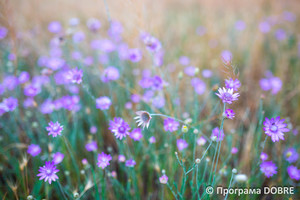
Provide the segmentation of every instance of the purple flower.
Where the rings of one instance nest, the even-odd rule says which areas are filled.
[[[202,72],[202,76],[205,78],[210,78],[212,75],[213,74],[211,70],[207,69],[204,69]]]
[[[6,98],[3,100],[3,104],[5,104],[8,109],[8,111],[12,111],[16,109],[18,105],[18,99],[17,99],[13,97],[8,97],[10,98]]]
[[[102,82],[106,83],[110,81],[113,81],[119,79],[120,73],[119,75],[119,70],[116,68],[112,66],[110,66],[106,68],[103,73],[101,77]]]
[[[233,91],[238,91],[238,89],[241,85],[240,81],[237,79],[233,80],[231,77],[230,79],[226,79],[225,81],[225,85],[227,89],[233,89]]]
[[[86,150],[90,152],[91,151],[96,151],[98,146],[97,147],[97,142],[95,141],[91,141],[85,145]]]
[[[53,164],[58,164],[62,162],[64,158],[64,154],[59,152],[57,152],[53,154],[53,160],[51,160],[55,163]]]
[[[57,135],[61,135],[62,129],[63,131],[63,125],[62,127],[58,121],[54,123],[51,121],[48,125],[50,126],[46,127],[46,130],[49,132],[48,135],[52,135],[53,137],[57,137]]]
[[[264,21],[259,24],[259,28],[262,33],[268,33],[270,31],[271,27],[271,25],[266,21]]]
[[[159,178],[160,183],[163,184],[167,184],[168,180],[168,178],[165,174],[163,175]]]
[[[135,63],[140,61],[142,58],[142,53],[139,49],[135,48],[136,49],[130,49],[128,53],[128,59],[133,62]]]
[[[50,23],[49,22],[48,29],[51,33],[57,33],[61,32],[62,28],[61,24],[59,23],[61,22],[54,21]]]
[[[40,176],[39,180],[45,179],[44,180],[45,182],[48,181],[50,185],[52,181],[56,181],[57,178],[58,180],[58,176],[56,174],[59,170],[57,169],[55,164],[53,163],[55,162],[50,161],[46,161],[44,166],[39,168],[39,172],[41,172],[36,176]]]
[[[276,172],[277,168],[276,165],[271,161],[264,161],[266,162],[262,162],[260,165],[260,169],[262,172],[263,173],[264,173],[266,177],[270,178],[271,177],[275,174],[277,174],[277,170]]]
[[[82,69],[74,68],[76,69],[72,69],[67,72],[66,77],[71,83],[75,83],[80,84],[82,81],[83,71]]]
[[[103,151],[101,154],[98,154],[98,160],[97,164],[99,168],[100,167],[103,169],[107,167],[107,166],[111,164],[109,163],[112,159],[111,155],[107,154],[106,155]]]
[[[131,159],[127,160],[126,159],[125,166],[130,167],[134,167],[136,164],[135,160]]]
[[[162,96],[157,96],[153,98],[152,103],[153,106],[158,109],[163,108],[165,104],[165,98]]]
[[[197,145],[201,146],[205,145],[206,141],[207,142],[205,138],[202,136],[201,137],[197,139]]]
[[[200,36],[202,36],[206,33],[207,29],[203,26],[198,26],[196,30],[196,34]]]
[[[179,151],[181,151],[188,147],[188,143],[183,139],[178,139],[177,142],[177,147]]]
[[[197,69],[197,68],[193,66],[189,66],[185,68],[184,71],[188,76],[195,76]]]
[[[41,106],[40,104],[40,111],[44,114],[48,114],[52,113],[54,109],[54,105],[52,101],[48,99],[49,100],[45,100],[42,104]]]
[[[33,97],[40,93],[41,89],[38,87],[32,84],[28,84],[30,85],[25,86],[24,91],[24,95],[28,96],[29,97]]]
[[[234,147],[232,147],[231,152],[232,154],[236,154],[238,152],[238,148]]]
[[[29,145],[28,148],[27,153],[28,153],[32,156],[34,157],[40,154],[41,153],[41,149],[39,145],[33,144]]]
[[[227,89],[223,87],[223,89],[221,88],[218,89],[218,92],[220,92],[215,94],[218,96],[221,100],[222,98],[223,103],[227,103],[232,104],[232,102],[238,100],[239,95],[240,97],[239,93],[233,93],[233,89]]]
[[[232,53],[228,50],[224,50],[223,52],[222,50],[221,57],[225,63],[229,63],[232,59]]]
[[[3,81],[3,85],[7,90],[11,91],[15,89],[19,83],[19,82],[18,78],[12,75],[8,76],[6,76]]]
[[[236,30],[241,31],[243,31],[246,27],[246,25],[244,21],[240,20],[238,20],[235,24],[235,26]]]
[[[6,104],[2,103],[0,103],[0,116],[1,116],[5,113],[9,111],[9,109]]]
[[[226,109],[224,113],[224,116],[229,119],[233,119],[235,116],[235,114],[233,110],[231,109]]]
[[[180,124],[175,120],[171,118],[168,118],[164,120],[164,127],[165,131],[169,131],[172,132],[177,131]]]
[[[198,78],[193,78],[191,81],[191,85],[193,86],[195,91],[198,95],[202,95],[205,91],[206,90],[206,86],[205,82]]]
[[[140,96],[137,94],[132,94],[131,97],[131,101],[135,103],[139,103],[140,101]]]
[[[149,141],[151,144],[156,143],[156,138],[153,136],[152,135],[149,139]]]
[[[102,97],[100,97],[96,99],[96,108],[100,109],[101,110],[106,110],[110,108],[108,107],[110,107],[112,103],[110,99],[108,97],[104,96]]]
[[[65,65],[65,60],[61,58],[57,57],[51,57],[47,59],[46,63],[46,67],[51,69],[55,71],[61,68]]]
[[[164,56],[165,52],[162,50],[161,50],[157,52],[153,55],[153,64],[157,67],[161,67],[163,64],[164,60]]]
[[[88,29],[94,32],[95,32],[101,28],[101,24],[100,21],[94,18],[90,18],[89,20],[88,18],[87,25]]]
[[[135,130],[134,128],[130,134],[130,139],[131,137],[134,141],[138,141],[141,140],[142,136],[143,138],[142,132],[140,128],[136,128]]]
[[[290,163],[296,162],[298,160],[299,154],[297,152],[295,148],[289,148],[285,151],[284,155],[286,160]]]
[[[285,119],[281,119],[280,121],[280,116],[277,116],[279,117],[268,119],[269,118],[265,118],[264,125],[264,130],[266,135],[270,136],[273,142],[274,142],[281,140],[279,139],[284,140],[284,132],[288,132],[291,131],[287,128],[287,124],[283,123]]]
[[[163,87],[163,81],[160,76],[154,76],[152,79],[152,86],[151,86],[153,90],[161,90]]]
[[[6,36],[8,31],[7,30],[5,27],[1,27],[0,25],[0,40],[4,39]]]
[[[122,140],[123,138],[124,136],[124,138],[128,135],[129,135],[130,126],[121,118],[117,117],[115,117],[113,121],[110,121],[109,126],[109,128],[111,131],[116,137],[118,139]]]
[[[121,39],[121,35],[123,31],[123,28],[120,22],[116,21],[112,21],[110,25],[110,27],[108,31],[108,35],[113,39],[116,41],[120,41]]]
[[[283,29],[279,29],[275,32],[275,36],[278,41],[282,41],[286,39],[287,35],[286,37],[286,33]]]
[[[156,38],[150,35],[146,35],[143,39],[143,41],[145,44],[148,50],[152,52],[156,52],[161,49],[161,45],[160,41]]]
[[[276,94],[281,90],[282,86],[282,82],[280,78],[276,77],[273,77],[269,79],[271,87],[272,88],[271,92],[274,96]]]
[[[119,162],[125,162],[126,158],[124,155],[119,155],[118,158]]]
[[[262,152],[260,156],[260,158],[263,162],[264,161],[268,159],[268,155],[266,153]]]
[[[283,18],[287,21],[291,22],[295,21],[296,17],[294,13],[288,11],[284,11],[283,16]]]
[[[95,126],[91,126],[90,129],[90,133],[95,134],[97,131],[97,127]]]
[[[18,82],[21,84],[26,83],[30,78],[30,74],[28,72],[24,71],[22,72],[21,72],[18,78]]]
[[[72,38],[74,43],[79,43],[85,39],[85,34],[81,31],[74,33]]]
[[[223,140],[225,135],[224,134],[223,129],[221,132],[219,128],[220,127],[215,127],[212,131],[211,137],[209,138],[213,139],[211,138],[216,137],[216,141],[222,141]]]
[[[298,168],[292,165],[288,167],[287,170],[288,173],[291,179],[298,180],[296,181],[300,180],[300,169],[296,169]]]
[[[185,56],[181,56],[179,59],[180,64],[185,66],[188,65],[189,65],[190,61],[190,59],[189,58]]]

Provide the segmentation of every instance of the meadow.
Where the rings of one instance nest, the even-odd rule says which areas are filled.
[[[37,1],[1,0],[0,6],[0,196],[2,200],[21,199],[33,200],[44,199],[197,199],[239,199],[244,200],[253,199],[300,199],[299,123],[300,119],[300,20],[300,4],[296,1],[278,1],[268,0],[240,1],[172,0],[159,1],[109,0],[76,2],[72,0]]]

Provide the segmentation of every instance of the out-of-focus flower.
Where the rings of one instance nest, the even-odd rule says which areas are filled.
[[[25,86],[24,91],[24,95],[28,96],[29,97],[33,97],[40,93],[41,89],[38,87],[32,84],[28,84],[30,85]]]
[[[149,139],[149,141],[151,144],[156,143],[156,138],[153,136],[152,135]]]
[[[30,78],[30,74],[28,72],[24,71],[22,71],[19,76],[18,78],[18,82],[21,84],[26,83]]]
[[[101,110],[106,110],[110,108],[108,107],[110,107],[112,103],[110,99],[108,97],[104,96],[102,97],[100,97],[96,99],[96,108],[100,109]]]
[[[266,177],[270,178],[271,177],[275,174],[277,174],[277,170],[276,172],[277,168],[276,165],[271,161],[264,161],[266,162],[262,162],[260,165],[260,169],[262,172],[263,173],[264,173]]]
[[[231,77],[230,79],[226,79],[225,81],[225,85],[227,89],[233,89],[233,91],[238,91],[238,90],[241,85],[240,81],[237,79],[233,80]]]
[[[181,56],[179,59],[179,63],[182,65],[187,66],[185,65],[189,65],[190,61],[190,59],[189,58],[185,56]]]
[[[238,148],[234,147],[232,147],[231,152],[232,154],[236,154],[238,152]]]
[[[165,98],[163,96],[159,95],[155,97],[152,99],[152,104],[155,108],[160,109],[164,107],[165,105]]]
[[[161,45],[160,41],[156,38],[150,35],[146,35],[143,39],[143,41],[149,51],[154,52],[156,52],[161,49]]]
[[[39,180],[40,180],[44,179],[45,183],[47,180],[50,185],[52,181],[56,181],[58,178],[59,177],[55,174],[60,170],[57,169],[55,164],[53,163],[55,162],[50,161],[46,161],[44,166],[39,168],[39,171],[40,173],[36,175],[40,177]]]
[[[283,29],[279,29],[275,32],[275,36],[278,41],[282,41],[286,39],[287,37],[286,33]]]
[[[268,33],[271,29],[271,25],[266,21],[264,21],[259,24],[259,28],[262,33]]]
[[[298,180],[296,181],[300,180],[300,169],[299,169],[295,166],[292,165],[288,167],[287,170],[288,173],[291,179]]]
[[[196,34],[200,36],[202,36],[206,33],[207,29],[203,26],[198,26],[196,30]]]
[[[223,115],[227,118],[229,119],[233,119],[235,116],[235,114],[233,110],[231,109],[226,109]]]
[[[248,179],[247,175],[243,174],[238,174],[234,176],[235,181],[238,182],[246,182]]]
[[[135,48],[137,49],[130,49],[128,53],[128,59],[133,62],[135,63],[140,61],[142,58],[142,53],[139,49]]]
[[[64,158],[64,154],[60,152],[57,152],[53,154],[53,160],[51,161],[53,161],[55,165],[61,163],[62,162]]]
[[[136,141],[142,140],[140,139],[143,137],[142,132],[140,128],[136,128],[135,130],[134,128],[130,134],[130,138],[131,138]]]
[[[140,101],[140,96],[137,94],[132,94],[131,97],[131,101],[135,103],[139,103]]]
[[[62,129],[63,131],[63,125],[62,127],[58,121],[54,123],[51,121],[48,125],[48,127],[46,127],[46,130],[49,132],[48,135],[52,135],[53,137],[57,137],[57,135],[61,135]]]
[[[191,85],[193,86],[195,91],[198,95],[202,95],[205,91],[206,90],[206,86],[205,82],[198,78],[193,78],[191,81]]]
[[[97,158],[98,162],[97,163],[98,167],[101,167],[103,169],[110,165],[110,163],[109,163],[112,159],[111,155],[107,154],[106,155],[103,151],[101,154],[98,154],[98,160]]]
[[[61,22],[55,21],[54,21],[50,23],[49,22],[48,29],[51,33],[57,33],[61,32],[62,28],[61,24],[59,23]]]
[[[260,156],[260,158],[263,162],[264,161],[268,159],[268,155],[266,153],[262,152]]]
[[[206,140],[202,135],[201,137],[197,139],[197,143],[199,146],[203,146],[207,141]]]
[[[225,135],[224,134],[223,129],[221,132],[219,128],[220,127],[215,127],[212,131],[211,138],[212,140],[212,137],[216,137],[216,141],[222,141],[223,140]]]
[[[128,135],[129,135],[130,126],[121,118],[117,117],[115,117],[113,121],[110,121],[109,126],[109,128],[111,131],[116,137],[118,139],[122,140],[124,138]]]
[[[284,140],[284,132],[288,132],[291,131],[287,128],[287,124],[283,123],[285,119],[280,119],[280,116],[277,116],[279,117],[268,119],[269,118],[265,118],[264,125],[264,130],[266,135],[270,136],[273,142],[276,142],[280,140]]]
[[[3,85],[7,90],[11,91],[13,90],[18,86],[19,82],[18,78],[12,75],[8,75],[10,76],[5,76],[3,81]]]
[[[172,132],[177,131],[180,124],[175,120],[171,118],[168,118],[164,120],[164,127],[165,131],[169,131]]]
[[[202,76],[205,78],[210,78],[212,75],[213,74],[211,70],[207,69],[204,69],[202,72]]]
[[[97,131],[97,127],[95,126],[91,126],[90,129],[90,133],[95,134]]]
[[[187,74],[189,76],[195,76],[197,69],[197,68],[193,66],[189,66],[184,69],[185,74]]]
[[[243,31],[246,27],[246,23],[244,21],[240,20],[238,20],[235,24],[235,29],[239,31]]]
[[[119,70],[116,68],[112,66],[110,66],[106,68],[103,73],[101,77],[101,80],[105,83],[109,82],[110,81],[114,81],[118,79],[119,79],[120,73],[119,75]]]
[[[4,39],[6,36],[8,31],[7,30],[5,27],[0,26],[0,40]]]
[[[159,178],[160,183],[163,184],[167,184],[168,180],[168,178],[165,174],[163,175]]]
[[[94,32],[95,32],[101,28],[101,24],[99,20],[94,18],[90,18],[89,20],[88,18],[87,25],[88,29]]]
[[[72,39],[74,43],[79,43],[85,39],[85,35],[84,32],[80,31],[75,33],[74,32]]]
[[[124,155],[119,155],[118,158],[119,162],[125,162],[126,158]]]
[[[188,143],[183,139],[178,139],[177,142],[177,147],[179,151],[181,151],[188,147]]]
[[[135,160],[131,159],[127,160],[126,159],[125,166],[130,167],[134,167],[136,164]]]
[[[10,98],[5,98],[2,103],[5,105],[8,110],[8,111],[12,111],[16,109],[18,105],[18,99],[17,99],[13,97],[8,97]]]
[[[80,84],[82,81],[83,71],[82,69],[74,68],[76,69],[72,69],[67,72],[66,77],[71,83],[75,83]]]
[[[87,159],[85,157],[83,160],[82,158],[82,163],[83,165],[87,165],[88,163]]]
[[[139,127],[140,126],[142,125],[143,126],[143,130],[146,126],[148,129],[150,122],[150,121],[152,118],[150,114],[151,113],[149,113],[145,111],[137,111],[136,114],[139,115],[133,118],[136,120],[136,124],[137,122]]]
[[[98,147],[97,144],[97,142],[95,141],[91,141],[85,145],[86,150],[89,151],[96,151]]]
[[[41,149],[39,145],[33,144],[29,145],[28,148],[27,153],[28,153],[32,156],[34,157],[40,154],[41,153]]]
[[[297,149],[290,147],[292,148],[288,148],[285,152],[284,155],[286,160],[290,163],[296,162],[298,159],[299,155],[296,150]]]
[[[223,87],[223,89],[221,88],[218,89],[218,92],[220,92],[215,94],[223,101],[223,103],[233,104],[232,103],[232,102],[238,100],[239,95],[240,97],[239,93],[233,93],[233,89],[227,89]]]
[[[232,59],[232,53],[228,50],[224,50],[223,52],[222,50],[221,56],[222,60],[226,63],[229,63]]]

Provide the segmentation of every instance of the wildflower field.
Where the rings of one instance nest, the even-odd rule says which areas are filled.
[[[298,133],[300,128],[300,3],[295,0],[257,0],[249,1],[185,0],[140,0],[88,0],[84,1],[64,0],[40,1],[0,0],[0,196],[2,200],[23,199],[31,200],[46,199],[88,199],[137,199],[201,199],[205,200],[232,199],[266,199],[271,200],[300,199],[300,137]]]

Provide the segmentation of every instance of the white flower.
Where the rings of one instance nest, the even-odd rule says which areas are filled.
[[[151,118],[152,118],[150,114],[151,113],[149,113],[145,111],[138,111],[135,113],[139,116],[137,116],[133,119],[136,119],[136,124],[137,122],[139,127],[140,126],[142,125],[143,126],[143,130],[146,126],[148,129],[150,122]]]

